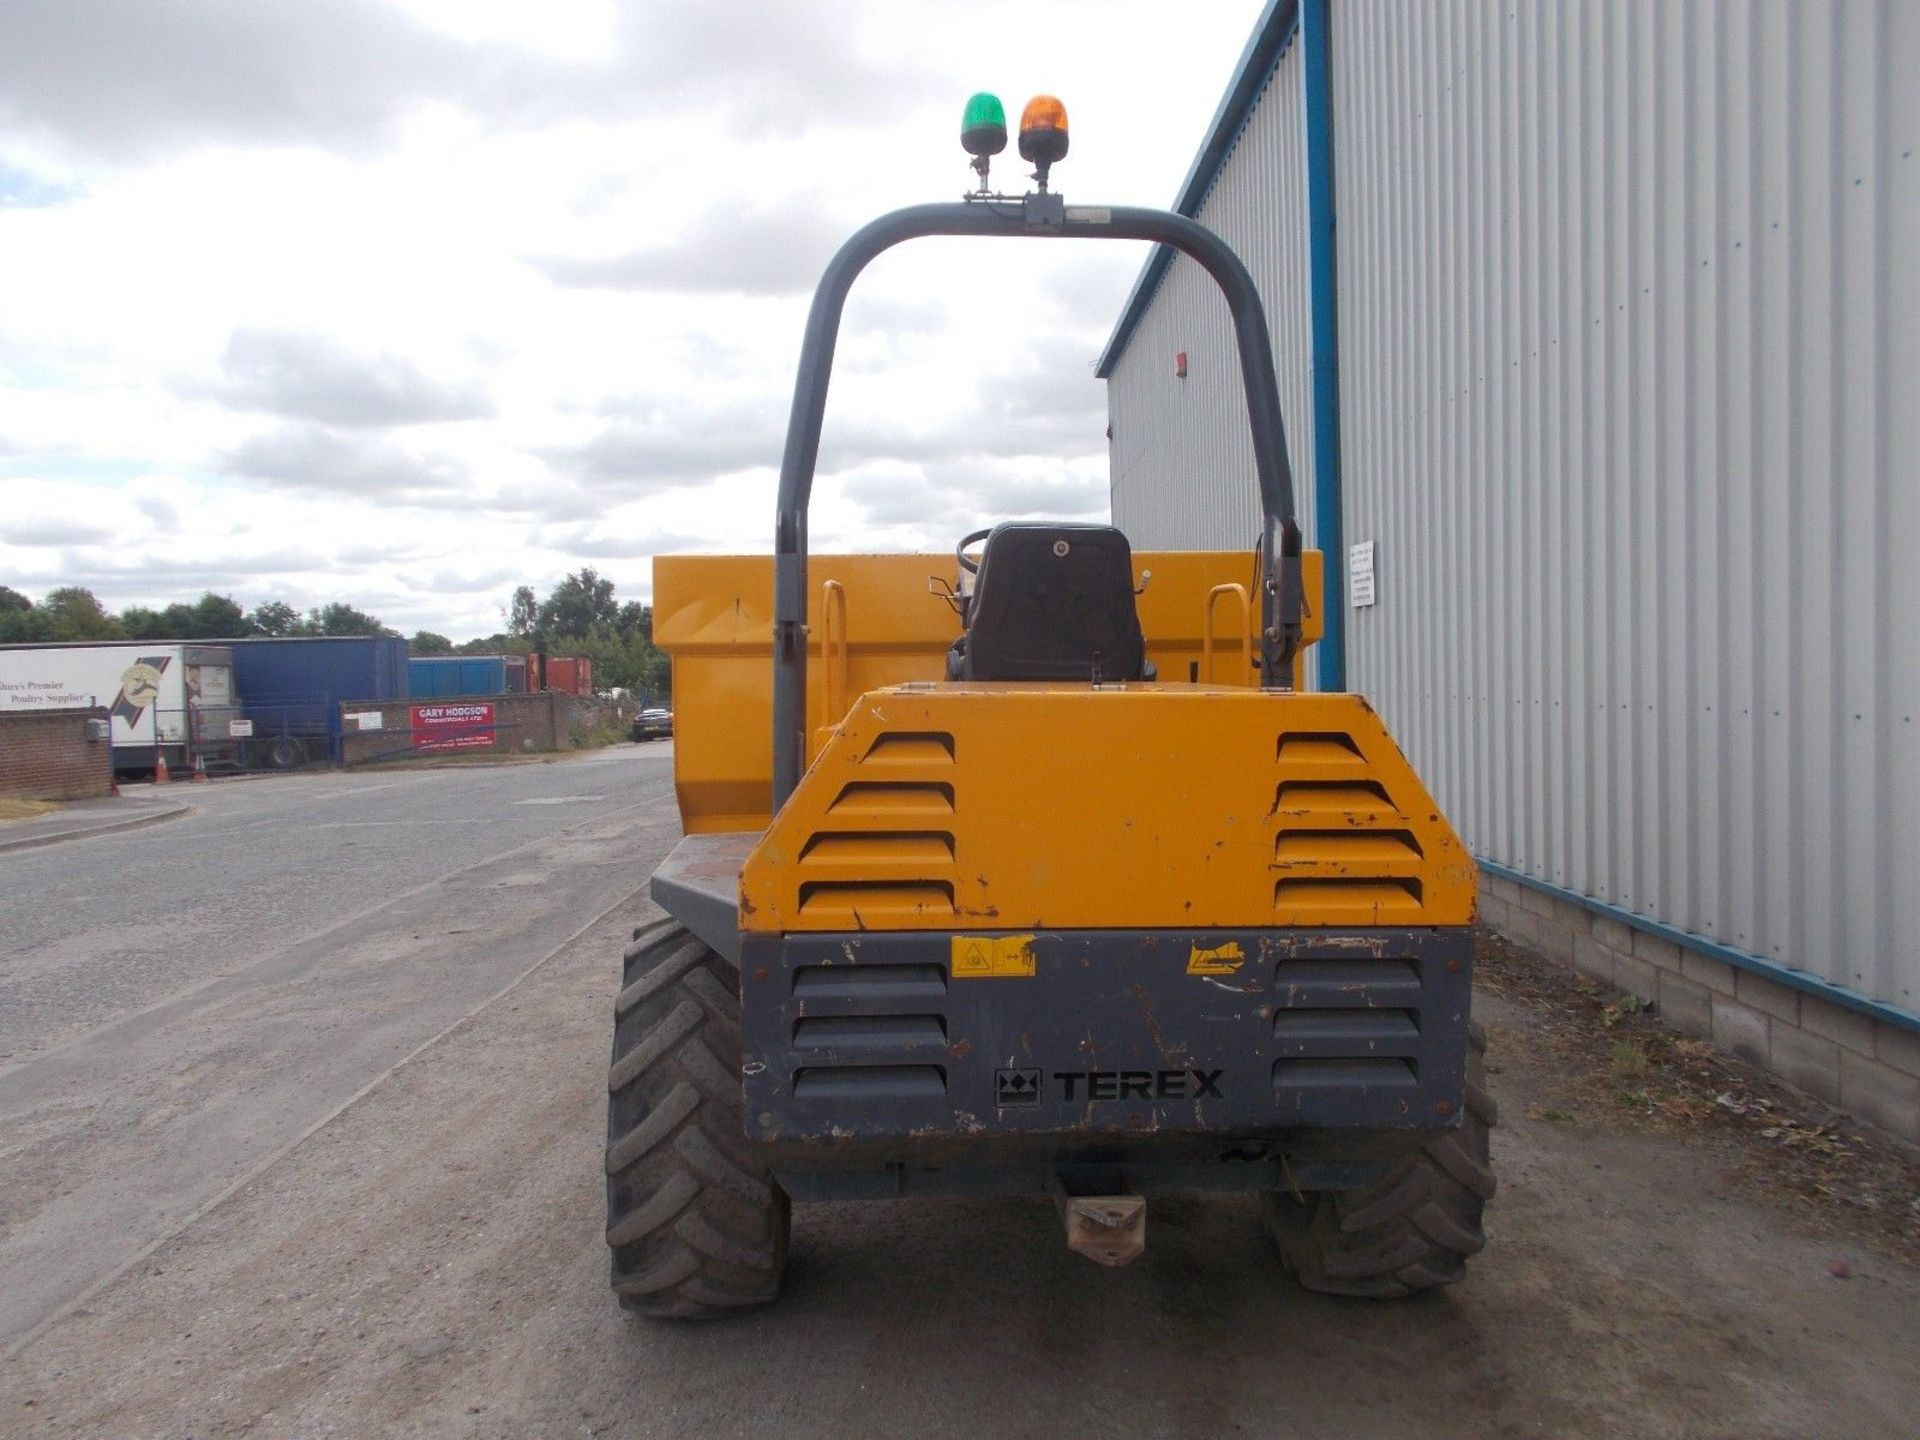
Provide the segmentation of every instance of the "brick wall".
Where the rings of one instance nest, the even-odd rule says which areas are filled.
[[[350,766],[420,754],[473,752],[420,752],[416,748],[411,721],[412,705],[454,706],[474,704],[492,704],[495,729],[491,744],[475,748],[496,753],[528,753],[552,751],[566,747],[573,740],[575,698],[559,691],[474,697],[431,697],[414,700],[343,704],[342,762]],[[376,712],[382,717],[379,729],[361,729],[354,717]]]
[[[77,709],[0,712],[0,794],[21,798],[59,800],[99,797],[112,793],[111,748],[107,742],[87,738],[88,720],[107,720],[106,709]]]
[[[1577,903],[1500,876],[1481,873],[1480,919],[1501,933],[1588,976],[1651,1003],[1661,1020],[1679,1032],[1706,1039],[1772,1072],[1803,1091],[1910,1141],[1920,1141],[1920,1033],[1594,912]]]

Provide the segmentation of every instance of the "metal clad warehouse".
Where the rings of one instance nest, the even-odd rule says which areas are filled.
[[[1277,0],[1264,16],[1178,201],[1241,250],[1268,301],[1308,541],[1330,551],[1323,685],[1368,693],[1485,865],[1485,917],[1650,999],[1680,1028],[1710,1035],[1827,1098],[1917,1137],[1920,1130],[1920,649],[1907,555],[1920,545],[1920,376],[1910,336],[1920,303],[1920,7],[1907,4],[1424,3],[1420,0]],[[1114,517],[1138,546],[1247,546],[1256,524],[1244,407],[1221,304],[1189,261],[1155,255],[1107,347]],[[1345,604],[1347,546],[1374,544],[1375,603]]]

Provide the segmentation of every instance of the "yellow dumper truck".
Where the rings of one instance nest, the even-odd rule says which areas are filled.
[[[613,1287],[625,1307],[653,1316],[702,1317],[774,1299],[786,1256],[790,1201],[962,1193],[1052,1196],[1074,1249],[1114,1265],[1141,1253],[1148,1198],[1173,1191],[1258,1191],[1283,1261],[1312,1289],[1395,1296],[1450,1282],[1481,1244],[1494,1108],[1481,1083],[1482,1036],[1469,1022],[1473,860],[1364,698],[1300,689],[1301,651],[1318,636],[1320,557],[1301,548],[1267,327],[1253,280],[1227,245],[1197,222],[1169,212],[986,194],[979,194],[882,216],[848,240],[822,278],[807,327],[782,470],[773,556],[663,557],[655,563],[655,637],[674,660],[676,786],[686,836],[651,881],[668,919],[635,935],[616,1006],[606,1163]],[[1138,552],[1111,526],[1012,522],[962,539],[954,555],[809,555],[806,518],[840,313],[853,278],[886,247],[920,235],[1146,240],[1178,247],[1219,282],[1237,328],[1263,517],[1250,553]]]

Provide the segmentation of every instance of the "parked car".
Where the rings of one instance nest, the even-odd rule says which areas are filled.
[[[644,709],[633,720],[630,731],[630,739],[636,742],[659,738],[671,738],[673,734],[673,714],[671,710],[656,707]]]

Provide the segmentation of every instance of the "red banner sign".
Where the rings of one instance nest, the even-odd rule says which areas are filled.
[[[416,751],[441,751],[491,748],[494,742],[495,706],[490,703],[432,704],[411,706],[412,749]]]

